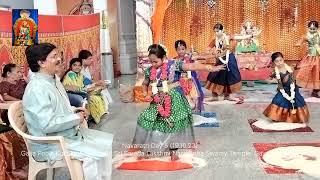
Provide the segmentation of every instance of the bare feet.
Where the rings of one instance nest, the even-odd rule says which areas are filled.
[[[214,96],[214,97],[205,98],[205,101],[209,102],[218,101],[219,100],[218,96]]]
[[[320,98],[319,93],[315,91],[313,91],[311,95],[313,97]]]
[[[152,158],[151,153],[149,152],[145,152],[147,153],[143,153],[137,157],[137,160],[149,159]]]
[[[137,160],[150,159],[150,156],[139,156],[138,155]]]
[[[170,153],[171,161],[175,161],[179,160],[179,158],[177,154],[177,150],[179,149],[174,149],[170,150]]]
[[[171,155],[171,161],[178,161],[180,158],[176,155]]]
[[[139,148],[129,148],[128,151],[129,153],[136,152],[142,150]]]

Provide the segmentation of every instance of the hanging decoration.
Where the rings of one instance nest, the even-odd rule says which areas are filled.
[[[266,11],[266,9],[267,9],[269,4],[269,0],[259,0],[260,8],[261,6],[262,11]]]
[[[298,18],[298,3],[288,2],[281,2],[280,7],[280,29],[282,30],[286,30],[286,32],[288,32],[295,31],[297,26]]]
[[[297,30],[298,18],[298,6],[299,6],[298,2],[295,3],[294,12],[294,30]]]
[[[211,8],[215,8],[217,5],[218,4],[218,0],[208,0],[207,3],[207,5]]]
[[[210,9],[211,18],[212,17],[214,17],[216,13],[216,12],[218,9],[218,0],[207,0],[206,4]],[[205,1],[204,2],[205,4]]]

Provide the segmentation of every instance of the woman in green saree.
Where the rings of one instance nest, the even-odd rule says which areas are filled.
[[[108,109],[106,109],[105,104],[105,103],[101,94],[102,87],[97,86],[90,80],[84,77],[84,76],[81,72],[82,64],[82,60],[79,58],[74,58],[70,61],[70,65],[69,70],[64,77],[62,82],[64,86],[68,86],[69,90],[71,86],[72,88],[70,93],[74,93],[83,95],[84,96],[88,96],[88,109],[95,122],[98,124],[100,122],[102,115],[106,114]]]

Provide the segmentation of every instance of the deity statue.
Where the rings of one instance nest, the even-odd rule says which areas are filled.
[[[246,36],[251,35],[251,38],[243,38],[239,41],[238,42],[236,48],[236,52],[237,54],[246,53],[253,53],[251,52],[257,53],[261,51],[258,39],[256,38],[261,32],[261,30],[257,27],[250,21],[246,21],[242,27],[241,33],[237,36]]]
[[[93,10],[92,3],[84,2],[86,3],[83,3],[80,7],[80,14],[83,15],[88,15],[93,13]]]
[[[92,14],[94,13],[93,2],[92,0],[83,0],[73,8],[69,13],[71,15],[87,15]]]
[[[30,16],[30,12],[26,10],[21,10],[20,13],[20,18],[16,20],[13,27],[15,39],[14,37],[14,45],[17,46],[28,46],[34,44],[36,39],[36,33],[38,28],[37,25],[33,19],[28,16]]]

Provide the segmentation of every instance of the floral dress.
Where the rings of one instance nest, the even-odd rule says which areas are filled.
[[[204,98],[204,94],[202,90],[201,84],[198,78],[197,72],[193,71],[189,72],[183,72],[182,70],[181,74],[180,83],[181,87],[184,87],[184,92],[188,100],[190,105],[191,105],[193,113],[194,112],[200,112],[204,110],[204,106],[203,102]],[[194,63],[189,56],[188,57],[180,58],[179,57],[173,58],[178,61],[183,61],[183,63]]]
[[[190,148],[194,145],[194,136],[192,114],[191,108],[184,94],[179,82],[181,75],[183,63],[182,61],[168,61],[167,67],[169,92],[168,93],[171,98],[171,112],[169,116],[165,118],[160,116],[157,105],[154,101],[150,103],[149,107],[141,113],[138,119],[137,126],[133,143],[136,148],[140,148],[143,152],[152,153],[153,156],[157,156],[166,155],[164,153],[171,149]],[[145,78],[150,81],[151,68],[148,68],[145,73]],[[159,81],[157,85],[160,90],[162,86],[162,81]],[[162,70],[157,72],[157,77],[161,76]],[[168,122],[170,122],[174,125],[172,127],[168,126]]]

